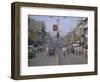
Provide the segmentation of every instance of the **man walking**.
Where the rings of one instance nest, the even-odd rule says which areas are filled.
[[[65,45],[62,49],[62,51],[64,55],[65,58],[66,53],[66,49]]]

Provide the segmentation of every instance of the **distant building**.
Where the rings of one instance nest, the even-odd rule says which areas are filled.
[[[66,42],[66,45],[71,45],[74,41],[74,36],[73,32],[69,32],[66,36],[65,38]]]
[[[86,18],[84,18],[77,26],[74,31],[74,39],[75,43],[76,43],[85,44],[83,45],[87,44],[88,36],[88,19]]]
[[[52,40],[52,38],[50,34],[51,33],[46,32],[45,29],[46,29],[45,22],[43,21],[39,21],[32,19],[34,18],[29,18],[28,21],[29,19],[28,24],[28,37],[30,41],[31,44],[33,41],[34,44],[43,45],[49,45],[49,44]]]
[[[79,24],[70,32],[65,36],[66,44],[69,45],[74,44],[72,43],[80,44],[82,46],[87,45],[88,39],[88,19],[87,18],[83,18],[83,20],[81,20]]]
[[[37,21],[31,18],[28,18],[28,31],[29,39],[30,37],[33,41],[37,41],[43,36],[41,35],[45,33],[42,32],[45,32],[45,28],[46,28],[44,21]]]

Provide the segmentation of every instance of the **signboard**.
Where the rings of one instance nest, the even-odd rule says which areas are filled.
[[[53,31],[57,31],[58,29],[58,25],[54,24],[53,27]]]
[[[38,38],[38,33],[36,32],[29,32],[29,37],[33,38],[31,39],[36,39],[37,36]]]

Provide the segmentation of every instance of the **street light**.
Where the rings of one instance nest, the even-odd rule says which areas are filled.
[[[64,19],[65,18],[68,18],[64,16],[63,17],[60,17],[60,16],[49,16],[50,18],[53,18],[54,20],[56,20],[56,23],[57,23],[57,30],[54,30],[54,31],[57,31],[57,34],[56,37],[57,37],[57,44],[56,44],[57,49],[56,50],[57,50],[57,53],[58,55],[57,55],[57,63],[60,64],[60,54],[58,52],[60,49],[59,49],[59,37],[60,37],[60,33],[59,33],[59,22],[60,22],[60,20]],[[57,50],[58,48],[59,50]]]
[[[68,18],[64,16],[63,17],[57,16],[49,16],[49,17],[54,19],[57,23],[57,43],[58,41],[60,36],[59,29],[59,24],[60,20],[65,19],[63,18]]]

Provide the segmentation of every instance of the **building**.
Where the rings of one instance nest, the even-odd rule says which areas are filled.
[[[77,26],[74,30],[74,43],[78,43],[82,45],[86,45],[88,41],[88,19],[87,18],[83,18],[83,19]]]
[[[74,41],[74,36],[73,32],[69,32],[66,37],[66,41],[67,45],[71,45]]]
[[[40,40],[41,39],[43,34],[45,33],[45,29],[46,27],[44,21],[37,21],[31,18],[28,18],[28,37],[32,39],[32,40],[36,42]]]
[[[52,38],[50,33],[45,31],[46,28],[45,23],[44,21],[39,21],[32,19],[34,18],[29,18],[28,21],[29,19],[28,24],[28,37],[31,43],[33,42],[34,44],[43,45],[49,45],[50,42],[52,42]]]
[[[82,46],[87,45],[88,41],[88,18],[84,17],[76,27],[70,32],[65,36],[66,45],[78,44]]]

